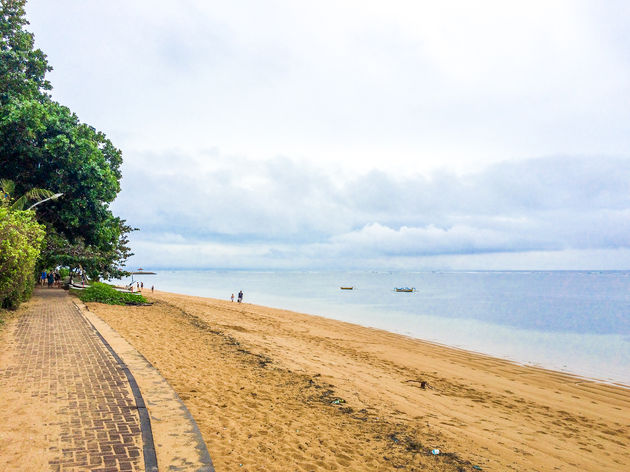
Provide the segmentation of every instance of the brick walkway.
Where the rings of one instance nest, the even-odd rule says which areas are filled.
[[[50,439],[49,462],[51,471],[90,471],[109,472],[145,470],[143,440],[138,405],[133,393],[124,367],[110,351],[101,338],[73,304],[68,294],[60,289],[37,289],[27,312],[12,326],[10,349],[15,362],[0,368],[0,383],[19,394],[44,402],[54,409],[52,422],[44,423],[49,430],[46,435]]]

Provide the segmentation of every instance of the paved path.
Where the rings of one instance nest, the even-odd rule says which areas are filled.
[[[46,455],[50,471],[82,471],[86,470],[104,472],[133,471],[145,471],[145,458],[148,437],[143,438],[138,406],[124,366],[113,354],[89,322],[83,317],[66,292],[56,289],[38,289],[25,314],[9,327],[7,352],[3,359],[11,359],[0,366],[0,386],[5,391],[14,392],[31,400],[33,405],[46,405],[40,416],[50,415],[50,420],[41,422],[49,445]],[[148,457],[146,462],[150,467],[152,458]],[[28,465],[22,464],[25,470],[29,470]]]
[[[133,374],[146,403],[153,435],[157,460],[160,470],[175,472],[214,472],[213,464],[198,426],[177,394],[162,376],[137,350],[101,319],[90,311],[88,307],[75,299],[82,313],[116,353]],[[133,316],[134,309],[130,307],[128,316]]]

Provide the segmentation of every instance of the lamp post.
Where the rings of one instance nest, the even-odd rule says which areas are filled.
[[[63,195],[63,193],[57,193],[50,197],[43,200],[41,200],[30,206],[27,210],[31,210],[32,209],[36,206],[42,203],[52,199],[56,199]]]

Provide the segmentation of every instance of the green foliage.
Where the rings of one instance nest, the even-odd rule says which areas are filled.
[[[22,28],[26,25],[23,0],[0,0],[0,148],[0,176],[15,183],[14,193],[21,195],[33,189],[46,189],[64,195],[57,200],[47,202],[37,207],[37,219],[47,227],[47,239],[53,240],[42,253],[42,264],[52,266],[60,264],[76,267],[81,264],[91,278],[110,278],[125,275],[121,267],[130,255],[127,236],[132,228],[113,215],[109,206],[120,190],[122,154],[103,133],[80,121],[69,109],[52,100],[46,92],[51,86],[45,79],[46,72],[51,70],[41,50],[34,50],[33,36]]]
[[[23,195],[16,199],[14,194],[15,190],[15,184],[12,180],[4,179],[0,179],[0,205],[7,205],[13,210],[23,210],[27,203],[32,200],[41,201],[48,198],[53,198],[55,194],[49,190],[36,188],[30,189]]]
[[[62,280],[69,276],[70,272],[71,271],[67,268],[62,267],[62,268],[59,269],[59,273]]]
[[[14,309],[23,301],[30,297],[34,283],[35,266],[40,253],[44,237],[44,227],[35,222],[33,211],[10,211],[8,207],[0,206],[0,307]]]
[[[107,284],[95,282],[87,288],[79,291],[76,291],[79,298],[84,302],[96,302],[113,305],[139,305],[147,303],[147,301],[142,295],[122,292],[117,291],[111,286]]]
[[[45,54],[40,49],[34,49],[34,36],[23,28],[29,23],[25,18],[24,6],[27,0],[1,0],[0,5],[0,105],[4,105],[13,96],[17,94],[28,97],[33,97],[41,94],[43,90],[51,90],[51,85],[45,78],[45,73],[53,69],[47,63]]]

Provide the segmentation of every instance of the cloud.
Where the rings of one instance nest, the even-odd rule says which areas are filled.
[[[630,91],[629,47],[626,29],[630,12],[621,2],[595,6],[588,2],[559,1],[502,2],[322,1],[309,4],[304,2],[200,1],[169,2],[144,0],[99,2],[30,0],[26,6],[37,43],[50,56],[54,96],[77,112],[80,118],[106,132],[121,148],[132,152],[176,148],[196,152],[210,143],[230,153],[262,158],[282,154],[349,170],[360,168],[388,170],[392,166],[425,172],[440,166],[468,171],[493,162],[559,153],[618,154],[630,147],[630,111],[626,99]]]
[[[125,165],[123,190],[114,210],[143,230],[132,237],[135,245],[143,245],[143,255],[177,253],[173,260],[184,266],[203,264],[194,254],[196,247],[202,256],[220,266],[233,266],[237,263],[289,267],[307,267],[326,263],[336,265],[361,260],[397,260],[396,265],[419,257],[584,250],[613,250],[630,247],[630,160],[607,157],[553,157],[495,164],[474,173],[458,174],[442,171],[426,175],[398,175],[377,171],[356,175],[333,173],[283,157],[262,161],[227,155],[215,150],[193,158],[187,157],[188,167],[182,168],[175,164],[183,159],[175,153],[137,155]],[[222,254],[230,260],[221,264]]]
[[[535,244],[522,237],[516,238],[510,233],[482,227],[474,227],[462,225],[456,225],[445,228],[439,228],[433,225],[429,225],[425,227],[409,227],[403,226],[397,230],[376,223],[372,223],[356,231],[331,238],[331,243],[344,249],[351,248],[354,253],[363,254],[370,252],[387,256],[424,256],[438,254],[471,254],[483,252],[500,252],[525,251],[534,249],[553,249],[540,243]]]
[[[146,0],[98,2],[30,0],[27,5],[30,28],[52,64],[53,97],[71,108],[84,121],[105,132],[125,154],[123,189],[114,210],[142,230],[131,237],[138,260],[181,266],[282,267],[380,266],[413,267],[424,264],[517,264],[524,261],[570,267],[584,253],[584,264],[594,264],[598,257],[609,266],[630,261],[625,252],[628,244],[630,118],[629,7],[625,2],[608,2],[604,5],[571,1],[489,2],[343,1],[298,2],[237,0],[232,2],[185,0],[178,3]]]

